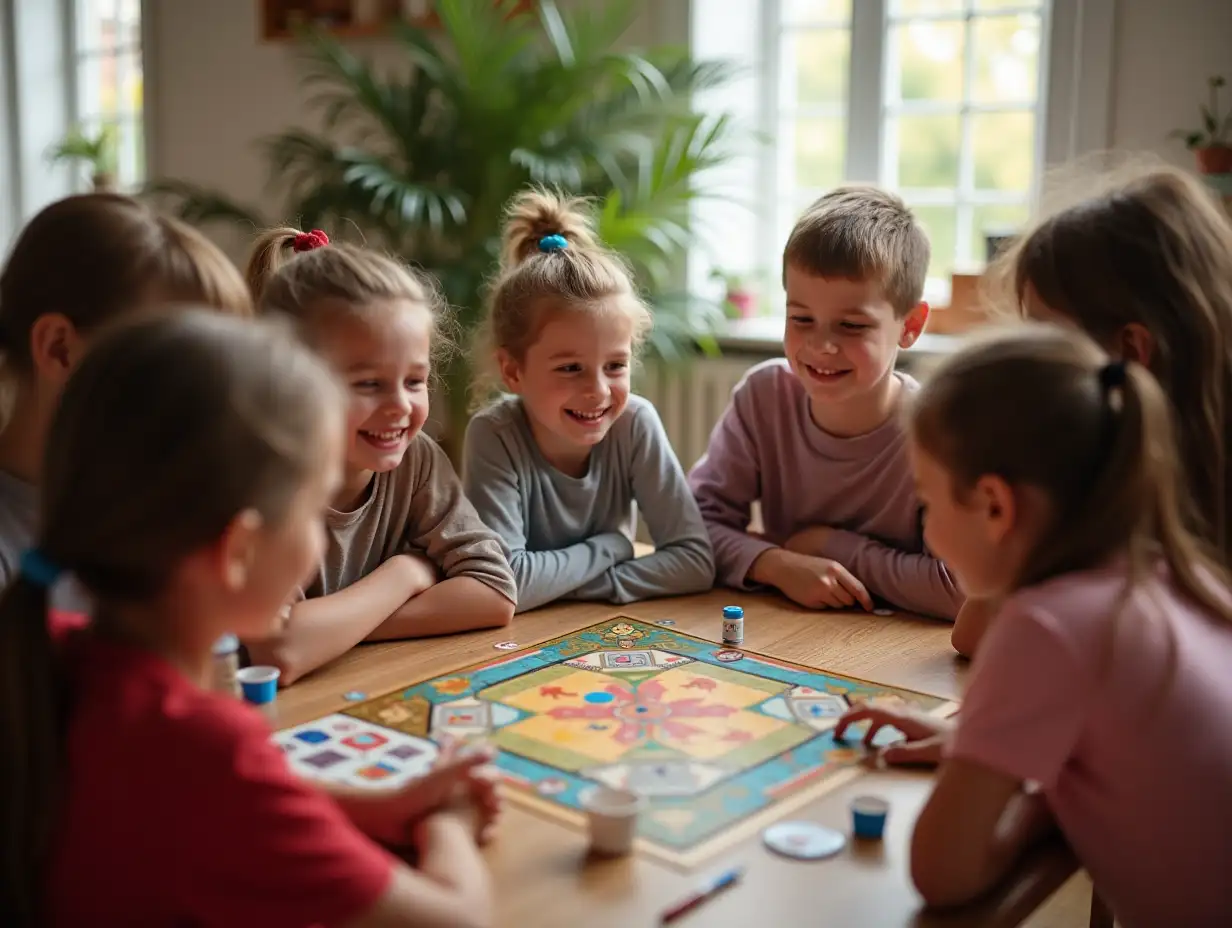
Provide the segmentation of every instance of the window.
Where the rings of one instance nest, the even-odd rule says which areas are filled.
[[[143,130],[143,76],[141,46],[140,0],[71,0],[75,5],[72,20],[74,77],[70,89],[74,122],[89,136],[105,128],[113,133],[116,157],[116,181],[121,188],[132,188],[145,178],[145,146]]]
[[[1026,220],[1042,163],[1044,42],[1050,10],[1047,0],[703,0],[694,0],[693,45],[698,56],[734,58],[745,67],[744,77],[711,103],[751,122],[765,141],[724,169],[719,184],[732,195],[727,204],[699,207],[699,229],[708,246],[701,278],[711,267],[733,274],[757,274],[772,286],[758,288],[775,297],[781,251],[789,230],[803,208],[828,189],[847,180],[871,180],[901,193],[927,230],[934,250],[926,297],[946,301],[951,271],[981,267],[985,253],[985,236],[1014,230]],[[765,306],[779,312],[781,300],[771,298]],[[754,231],[732,234],[740,224]]]

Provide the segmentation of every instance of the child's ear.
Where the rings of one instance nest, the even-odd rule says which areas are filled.
[[[909,348],[915,343],[923,332],[930,313],[930,308],[927,302],[919,301],[909,312],[903,321],[903,330],[899,340],[899,347],[904,349]]]
[[[264,523],[263,517],[256,510],[249,508],[238,513],[227,526],[220,541],[218,551],[218,562],[221,582],[230,593],[239,592],[248,585],[257,556],[259,536]]]
[[[522,373],[520,365],[510,352],[502,348],[497,350],[497,358],[498,366],[503,383],[510,392],[516,394],[520,393],[521,377]]]
[[[1124,360],[1136,362],[1149,369],[1152,360],[1155,352],[1155,340],[1152,334],[1142,325],[1138,323],[1130,323],[1121,328],[1119,349]]]
[[[61,389],[85,353],[85,340],[66,316],[55,311],[39,315],[31,328],[30,349],[33,368],[38,378],[54,384]]]
[[[986,540],[992,542],[1001,542],[1008,535],[1015,525],[1019,515],[1016,497],[1012,487],[1001,477],[994,475],[984,475],[977,480],[971,496],[972,505],[978,507],[984,521]]]

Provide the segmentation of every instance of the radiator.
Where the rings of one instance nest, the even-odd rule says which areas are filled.
[[[687,472],[706,450],[710,434],[728,404],[732,390],[748,370],[761,359],[745,355],[694,360],[687,363],[668,365],[658,362],[648,362],[636,377],[635,389],[655,405],[678,458]]]

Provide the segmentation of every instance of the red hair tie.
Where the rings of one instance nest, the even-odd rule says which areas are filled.
[[[323,230],[315,229],[306,233],[302,232],[297,234],[294,239],[293,248],[294,252],[304,252],[328,245],[330,241],[328,236]]]

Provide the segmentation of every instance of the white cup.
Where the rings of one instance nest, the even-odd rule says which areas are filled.
[[[606,856],[621,856],[631,852],[637,829],[638,817],[647,804],[645,798],[629,790],[612,788],[605,786],[596,786],[583,791],[579,798],[587,814],[590,833],[590,847],[594,853]]]

